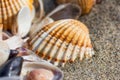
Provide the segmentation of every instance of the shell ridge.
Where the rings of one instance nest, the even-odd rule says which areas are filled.
[[[61,45],[63,41],[62,42],[59,38],[58,40],[57,37],[60,37],[63,35],[56,34],[55,33],[55,37],[56,35],[58,36],[53,38],[56,38],[56,40],[55,44],[53,48],[50,52],[49,56],[52,58],[49,59],[49,63],[51,61],[54,54],[56,54],[57,51]],[[67,24],[69,25],[64,26],[62,29],[57,32],[58,33],[63,33],[61,32],[65,33],[63,31],[67,29],[67,27],[70,27],[68,26],[72,24]]]
[[[11,6],[13,11],[13,14],[16,14],[17,12],[15,5],[13,0],[11,1],[9,2],[11,2]]]
[[[55,32],[53,32],[54,30],[50,33],[50,35],[47,35],[50,36],[50,39],[48,41],[47,40],[45,45],[41,51],[41,52],[46,52],[46,53],[49,53],[49,50],[51,50],[52,47],[52,44],[55,45],[53,44],[53,40],[55,42],[57,39],[55,37],[51,37],[56,34],[57,31],[62,28],[62,26],[57,27],[57,30]],[[51,46],[50,49],[48,50],[47,48],[48,46]],[[43,57],[42,58],[44,58],[46,55],[49,55],[47,54]],[[38,49],[38,53],[40,50]],[[51,35],[52,32],[54,33]],[[47,38],[47,37],[46,37]],[[44,42],[44,41],[43,41]],[[51,44],[51,45],[50,44]],[[47,50],[46,50],[47,49]],[[47,52],[46,52],[47,51]]]
[[[45,39],[39,46],[37,50],[38,54],[41,55],[42,54],[41,58],[43,59],[46,55],[47,53],[48,50],[49,52],[49,46],[48,48],[47,44],[51,37],[49,34]],[[45,50],[45,51],[42,50],[46,49]],[[46,47],[46,48],[45,49],[45,47]]]
[[[2,24],[2,9],[1,0],[0,1],[0,24]]]
[[[32,37],[30,41],[29,39],[29,43],[30,45],[34,44],[34,43],[39,37],[40,36],[41,36],[44,31],[41,30],[33,39]]]
[[[53,39],[55,39],[55,42],[53,47],[53,49],[51,49],[51,51],[48,52],[49,53],[48,56],[52,57],[50,55],[52,55],[52,53],[57,52],[55,50],[57,50],[57,49],[55,49],[59,41],[56,37],[52,37]],[[66,25],[68,23],[62,24],[61,26],[58,27],[61,27],[61,29],[57,33],[60,33],[66,29],[66,27],[68,27],[67,25],[66,27],[62,27],[63,25]],[[48,61],[51,61],[51,59],[49,59]],[[54,35],[57,35],[57,34],[54,33]],[[60,37],[61,35],[58,35]],[[60,41],[61,43],[62,41]],[[58,42],[57,41],[58,40]],[[70,24],[69,24],[70,25]],[[51,47],[52,48],[52,47]],[[58,48],[58,47],[57,48]],[[50,54],[51,53],[51,54]]]
[[[56,55],[55,53],[55,56],[57,60],[54,64],[57,65],[60,63],[57,61],[60,61],[62,57],[63,55],[64,57],[64,53],[65,51],[62,52],[63,49],[68,47],[65,46],[68,46],[69,43],[66,43],[66,40],[68,37],[69,36],[71,35],[69,33],[67,37],[67,34],[63,39],[63,42],[60,48],[57,53]],[[71,25],[73,26],[69,27],[68,32],[66,29],[65,34],[66,34],[70,32],[73,33],[71,32],[75,32],[73,31],[77,29],[73,27],[75,26]],[[73,28],[73,29],[72,30],[72,28]],[[62,37],[62,36],[61,35],[61,37]],[[59,59],[58,60],[58,58],[59,58]]]
[[[36,49],[41,43],[47,35],[59,25],[64,22],[62,20],[60,23],[55,25],[51,28],[49,28],[51,29],[41,35],[42,39],[39,39],[34,43],[36,46],[33,51],[36,51]],[[39,44],[37,43],[39,40]]]
[[[9,12],[10,8],[9,10],[8,7],[9,6],[8,1],[3,2],[5,3],[5,6],[8,6],[6,7],[5,8],[7,20],[6,18],[6,25],[9,26]]]
[[[77,31],[74,32],[73,30],[74,34],[73,32],[74,35],[70,38],[72,39],[70,40],[66,50],[63,57],[62,56],[63,61],[62,66],[64,66],[66,62],[70,60],[70,56],[73,56],[71,55],[75,53],[73,53],[74,47],[76,45],[72,45],[72,43],[71,43],[74,39],[74,38],[76,35],[78,30],[78,28],[74,30],[77,30]],[[72,32],[71,31],[71,33],[72,33]]]
[[[84,57],[86,48],[87,43],[86,45],[87,39],[88,36],[86,36],[84,42],[83,46],[81,47],[80,56],[80,60],[82,61]]]
[[[14,0],[16,1],[13,0],[17,13],[18,12],[20,8],[18,2],[19,1]]]
[[[43,34],[40,32],[47,32],[45,31],[46,29],[49,30],[47,28],[51,27],[47,25],[45,26],[43,26],[41,30],[37,31],[36,33],[32,35],[32,37],[29,37],[33,40],[31,40],[32,43],[33,41],[36,42],[34,40],[35,40],[40,36]],[[34,39],[33,39],[32,38],[34,37]],[[52,23],[51,22],[51,24],[52,24]],[[35,37],[34,36],[35,35]]]
[[[19,4],[21,8],[23,5],[22,1],[18,0],[18,4]]]
[[[37,42],[34,42],[33,46],[34,44],[33,48],[33,51],[37,51],[36,50],[41,43],[48,34],[49,33],[44,32],[41,36],[42,37],[40,37],[35,41]]]
[[[42,29],[39,31],[37,31],[35,35],[38,35],[41,30],[47,27],[47,26],[49,27],[48,25],[42,27]],[[50,25],[53,23],[49,24]],[[43,31],[44,32],[44,31]],[[36,37],[37,37],[37,36]],[[38,36],[39,37],[39,36]],[[32,39],[32,38],[31,38]]]
[[[7,26],[5,22],[7,14],[6,13],[5,9],[5,5],[3,1],[3,0],[1,2],[2,15],[3,16],[2,19],[4,25],[2,26],[6,28],[4,29],[8,28],[5,26]]]
[[[75,38],[77,35],[76,42],[75,40],[74,44],[71,44],[75,46],[74,47],[73,51],[74,49],[73,53],[70,58],[71,58],[70,61],[73,62],[76,58],[78,54],[79,50],[77,49],[81,49],[77,47],[79,46],[77,45],[79,41],[78,40],[82,32],[81,30],[79,31],[78,29],[78,33],[77,31]],[[71,41],[74,41],[74,37],[73,40]]]

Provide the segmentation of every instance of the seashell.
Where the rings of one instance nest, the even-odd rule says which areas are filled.
[[[23,46],[23,45],[28,39],[29,38],[22,39],[21,36],[17,35],[12,36],[12,37],[7,34],[2,32],[3,24],[1,25],[0,23],[0,42],[2,46],[5,45],[8,47],[10,48],[8,49],[15,49]],[[2,38],[6,37],[6,39],[5,40]]]
[[[10,37],[9,39],[2,41],[6,43],[7,43],[10,49],[15,49],[23,46],[23,45],[28,39],[29,38],[23,39],[19,36],[14,35],[16,36]]]
[[[48,75],[51,75],[50,72],[51,74],[52,73],[54,79],[50,79],[53,80],[63,80],[63,75],[62,71],[58,68],[54,66],[49,64],[50,63],[46,64],[48,63],[44,61],[42,63],[40,62],[24,62],[22,68],[21,72],[21,76],[27,76],[29,72],[33,71],[34,70],[40,71],[39,70],[41,69],[49,71],[50,73],[49,72],[47,76],[46,74],[46,78]],[[34,75],[33,78],[38,76],[40,75]],[[43,74],[44,74],[44,72],[40,73]],[[44,62],[46,63],[43,63]],[[35,79],[34,78],[34,80],[35,80]]]
[[[73,62],[77,57],[77,56],[80,57],[80,60],[83,60],[83,58],[87,58],[93,57],[91,56],[95,54],[94,53],[91,42],[89,35],[89,31],[87,27],[82,23],[76,20],[70,19],[62,19],[64,20],[59,20],[49,24],[45,26],[38,32],[37,32],[35,36],[30,37],[29,42],[29,48],[33,51],[43,59],[45,59],[54,64],[57,65],[62,64],[60,65],[64,66],[66,62],[71,61]]]
[[[8,76],[8,77],[12,76],[16,76],[20,75],[21,70],[23,61],[23,58],[21,57],[16,57],[14,58],[9,60],[4,64],[0,67],[0,77],[3,77]]]
[[[9,59],[10,50],[8,46],[5,42],[1,41],[0,42],[0,56],[2,56],[0,60],[0,66],[7,61],[8,57]]]
[[[30,74],[33,70],[34,73],[35,70],[35,73],[37,69],[38,73],[40,73],[45,76],[47,77],[47,75],[45,75],[44,74],[48,74],[47,73],[43,72],[42,73],[38,71],[40,70],[41,72],[41,70],[44,71],[42,70],[49,71],[51,74],[52,72],[52,74],[54,77],[55,78],[51,80],[63,80],[63,72],[61,70],[50,63],[38,57],[35,53],[28,49],[27,48],[27,53],[29,53],[29,55],[26,55],[22,56],[24,60],[21,72],[20,76],[22,77],[29,78],[29,72]],[[37,77],[40,75],[35,75],[33,74],[33,78]],[[24,80],[28,80],[30,79],[26,79]],[[49,74],[48,75],[52,75],[50,74],[48,73]],[[36,80],[35,78],[34,80]]]
[[[13,35],[18,35],[22,37],[23,39],[26,35],[27,37],[27,33],[28,34],[31,27],[32,20],[30,15],[30,11],[28,7],[23,7],[19,12],[17,18],[17,24],[13,27],[12,28],[13,32],[11,32],[15,34]],[[17,25],[19,26],[16,26]]]
[[[54,75],[52,71],[44,69],[37,69],[30,71],[27,76],[26,80],[32,80],[30,79],[37,80],[53,80],[54,79]],[[31,78],[31,76],[32,76],[32,77]]]
[[[54,22],[54,20],[52,18],[48,17],[47,17],[43,19],[40,23],[32,25],[30,29],[29,36],[34,36],[35,33],[39,31],[42,27],[50,23]]]
[[[1,0],[0,5],[0,23],[4,24],[3,25],[3,29],[6,30],[11,30],[12,26],[13,25],[15,21],[14,20],[17,14],[23,6],[29,6],[29,9],[32,5],[32,3],[30,3],[30,0],[16,0],[18,1],[14,0]]]
[[[18,51],[17,50],[13,50],[19,47],[22,47],[23,41],[20,39],[14,36],[6,40],[0,41],[0,56],[2,56],[0,60],[0,66],[7,61],[7,60],[12,58],[18,55]]]
[[[59,4],[64,3],[69,3],[69,2],[77,4],[82,8],[82,14],[88,14],[91,10],[93,6],[94,5],[96,0],[57,0],[58,5]]]
[[[50,75],[53,75],[49,77],[52,78],[54,78],[49,80],[63,80],[63,74],[61,70],[53,65],[43,60],[38,60],[37,62],[31,61],[24,61],[23,64],[20,76],[23,77],[28,78],[24,80],[30,80],[28,79],[31,72],[33,71],[33,72],[37,70],[40,74],[39,70],[43,70],[48,72],[49,70],[49,73],[47,73],[46,74],[48,74],[48,75],[46,75],[43,74],[45,74],[46,73],[45,72],[42,72],[40,73],[45,76],[44,77],[44,78],[48,77],[49,74]],[[34,73],[32,77],[34,78],[37,77],[41,78],[38,76],[40,75],[34,75]],[[38,79],[33,79],[36,80]],[[43,80],[43,79],[39,79],[42,80]]]

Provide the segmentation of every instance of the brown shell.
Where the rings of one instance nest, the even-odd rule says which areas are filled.
[[[71,61],[73,62],[77,57],[77,56],[81,58],[79,59],[82,60],[84,58],[90,58],[94,54],[89,35],[89,31],[87,27],[82,23],[76,20],[70,19],[64,19],[66,20],[62,20],[56,21],[47,25],[43,28],[34,36],[30,37],[29,43],[30,47],[31,51],[32,50],[42,58],[47,60],[56,65],[60,64],[64,65],[66,62]]]
[[[32,5],[33,0],[0,0],[0,24],[3,24],[3,29],[6,30],[11,30],[12,28],[12,27],[16,21],[15,20],[17,14],[23,6],[29,6],[29,7],[31,10],[33,6]]]
[[[78,4],[82,9],[82,14],[86,14],[89,13],[95,3],[95,0],[57,0],[58,5],[59,4],[72,2],[70,3],[73,3]]]

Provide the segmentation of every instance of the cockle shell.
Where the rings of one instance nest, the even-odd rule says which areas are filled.
[[[32,0],[0,0],[0,23],[3,24],[3,29],[6,30],[11,30],[12,27],[15,22],[15,17],[16,19],[17,14],[23,6],[28,6],[32,11],[32,6],[33,8],[32,4]]]
[[[64,3],[69,3],[69,2],[77,4],[82,8],[82,14],[86,14],[89,13],[95,3],[95,0],[57,0],[58,5],[59,4]]]
[[[38,32],[37,32],[35,36],[30,37],[29,43],[30,47],[29,48],[35,52],[38,55],[42,58],[47,60],[56,65],[61,64],[64,66],[65,63],[69,61],[73,61],[72,62],[78,57],[76,56],[80,57],[80,61],[81,60],[84,58],[91,58],[94,53],[91,43],[91,41],[89,35],[89,31],[87,27],[82,23],[76,20],[70,19],[64,19],[62,20],[56,21],[45,26]]]

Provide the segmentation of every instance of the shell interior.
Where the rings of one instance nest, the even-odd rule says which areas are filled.
[[[54,76],[54,80],[63,80],[63,74],[61,70],[56,67],[45,61],[39,62],[29,62],[25,61],[24,63],[23,61],[23,64],[21,72],[21,76],[26,76],[27,74],[28,73],[33,70],[36,69],[42,69],[51,70],[49,71],[53,72]]]

